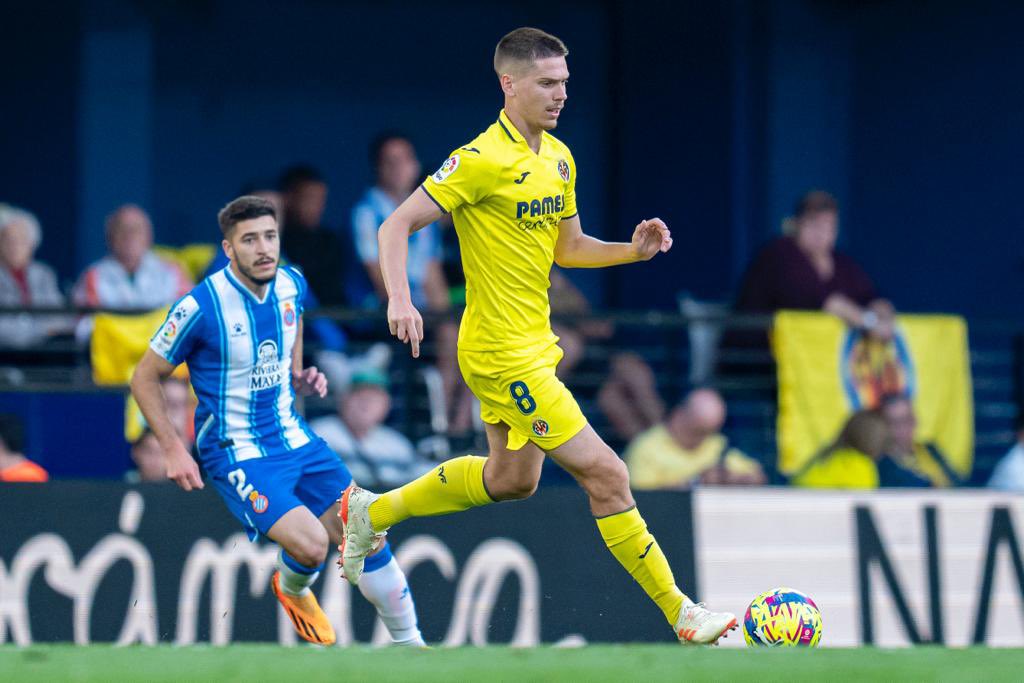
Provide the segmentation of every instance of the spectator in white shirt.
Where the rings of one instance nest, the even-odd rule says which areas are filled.
[[[421,475],[432,467],[433,463],[418,455],[410,441],[398,431],[384,424],[391,407],[387,378],[380,370],[366,368],[355,372],[348,388],[338,399],[336,415],[326,416],[312,421],[311,426],[345,462],[356,481],[363,485],[389,488],[402,485]]]
[[[36,260],[34,256],[42,237],[38,220],[31,212],[0,203],[0,306],[29,308],[38,307],[58,307],[64,305],[64,298],[58,287],[56,276],[50,267]],[[0,344],[17,348],[29,348],[54,335],[70,332],[73,322],[66,316],[55,315],[51,316],[32,315],[28,312],[0,315]]]
[[[80,306],[133,309],[156,309],[170,304],[189,291],[192,285],[188,277],[178,265],[155,254],[151,249],[153,242],[152,224],[147,214],[138,206],[128,203],[115,211],[106,219],[106,235],[109,251],[108,255],[88,267],[80,278],[73,291],[73,301]]]

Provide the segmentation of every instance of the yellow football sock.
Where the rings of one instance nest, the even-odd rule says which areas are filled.
[[[596,519],[599,530],[609,550],[663,612],[669,623],[674,626],[686,596],[677,587],[670,567],[656,540],[648,530],[638,510],[634,506],[626,511]]]
[[[375,531],[381,531],[410,517],[443,515],[495,502],[487,492],[483,479],[485,457],[466,455],[445,462],[408,484],[384,494],[369,506],[371,524]]]

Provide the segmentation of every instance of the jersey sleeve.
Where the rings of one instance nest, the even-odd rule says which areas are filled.
[[[572,155],[567,153],[568,175],[564,197],[564,209],[562,215],[562,220],[570,219],[578,214],[575,191],[576,177],[576,166]]]
[[[149,346],[154,352],[176,367],[186,360],[203,337],[202,323],[203,315],[196,298],[190,294],[178,300],[171,308],[164,322],[151,339]]]
[[[436,172],[427,177],[421,187],[442,210],[449,213],[461,205],[477,203],[489,194],[497,178],[497,172],[493,164],[477,148],[466,148],[458,149],[450,155]]]
[[[283,267],[294,282],[298,290],[295,300],[299,316],[303,314],[306,308],[317,308],[319,304],[308,285],[308,283],[300,267],[293,265],[287,265]]]
[[[364,263],[378,261],[378,235],[379,225],[377,212],[367,202],[359,202],[352,211],[352,223],[353,239],[358,257]]]

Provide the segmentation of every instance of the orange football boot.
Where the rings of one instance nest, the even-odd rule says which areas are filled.
[[[296,596],[283,592],[280,587],[280,572],[276,571],[272,578],[272,588],[275,595],[285,610],[292,622],[298,635],[307,641],[315,644],[326,645],[334,644],[336,640],[335,632],[326,615],[321,608],[311,590],[305,594]]]

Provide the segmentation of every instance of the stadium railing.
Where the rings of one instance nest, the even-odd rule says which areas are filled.
[[[770,323],[769,317],[732,315],[721,306],[683,307],[681,312],[649,311],[602,311],[587,315],[555,315],[553,319],[570,324],[594,320],[609,321],[616,331],[610,339],[588,341],[584,358],[566,382],[597,429],[619,450],[625,445],[615,437],[596,402],[597,391],[607,376],[608,362],[615,353],[628,350],[642,356],[653,368],[659,393],[670,406],[696,381],[719,390],[727,401],[729,417],[724,431],[737,446],[761,460],[770,473],[775,470],[775,381],[769,353],[762,350],[719,350],[718,359],[739,372],[709,373],[707,355],[699,340],[709,329],[719,333],[730,330],[765,330]],[[1013,422],[1024,391],[1024,329],[1017,320],[996,318],[968,319],[975,408],[975,450],[973,484],[984,484],[996,461],[1014,441]],[[92,381],[87,344],[65,335],[25,349],[0,346],[0,394],[9,397],[19,394],[109,394],[111,389],[98,387]],[[430,331],[438,323],[459,313],[445,315],[425,314],[424,360],[414,361],[404,347],[394,342],[390,374],[394,407],[390,422],[416,443],[427,444],[437,436],[431,418],[431,394],[426,388],[422,368],[438,351]],[[308,312],[307,317],[329,319],[345,327],[356,326],[361,331],[350,340],[348,352],[360,353],[379,341],[389,341],[382,311],[326,308]],[[85,316],[100,310],[79,308],[0,308],[0,320],[8,314]],[[484,448],[483,433],[477,431],[451,442],[449,452]],[[307,413],[317,415],[333,411],[332,400],[306,401]],[[318,350],[315,342],[307,342],[306,351],[312,357]],[[114,311],[122,314],[142,311]]]

